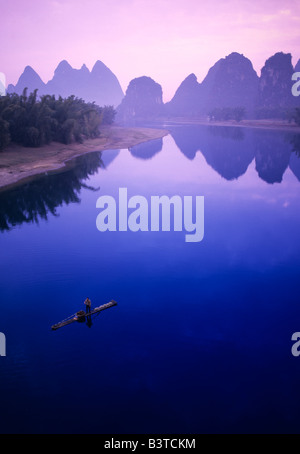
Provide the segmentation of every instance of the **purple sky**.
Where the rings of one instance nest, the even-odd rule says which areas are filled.
[[[30,65],[36,70],[45,82],[52,78],[54,70],[61,60],[67,59],[73,67],[80,68],[84,62],[90,70],[97,59],[101,60],[115,73],[125,91],[130,80],[137,76],[148,75],[162,85],[165,101],[169,100],[185,77],[194,71],[200,83],[210,67],[219,59],[234,51],[242,53],[252,61],[255,69],[259,73],[266,59],[278,51],[289,52],[293,54],[293,64],[300,58],[300,0],[292,0],[120,0],[0,0],[1,10],[1,65],[0,70],[6,74],[7,83],[16,83],[25,66]]]

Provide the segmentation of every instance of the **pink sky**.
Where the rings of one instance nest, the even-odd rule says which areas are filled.
[[[67,59],[73,67],[80,68],[84,62],[90,70],[97,59],[104,62],[117,76],[124,91],[131,79],[144,75],[149,76],[162,85],[165,101],[169,100],[184,78],[192,72],[202,81],[210,67],[219,59],[234,51],[242,53],[251,60],[258,75],[266,59],[278,51],[289,52],[293,54],[293,64],[300,58],[300,0],[292,0],[145,0],[0,0],[1,22],[0,36],[1,40],[0,71],[6,74],[7,83],[16,83],[25,66],[30,64],[46,83],[51,77],[60,60]]]

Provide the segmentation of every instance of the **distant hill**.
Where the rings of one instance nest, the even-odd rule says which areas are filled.
[[[190,74],[181,84],[177,90],[173,98],[170,102],[165,104],[165,111],[167,115],[175,116],[196,115],[200,113],[201,107],[201,98],[200,89],[201,85],[198,83],[197,78],[194,74]]]
[[[207,115],[209,111],[216,108],[237,107],[244,107],[248,113],[253,114],[255,98],[257,94],[259,79],[253,68],[251,61],[235,51],[226,57],[221,59],[211,68],[202,83],[198,83],[196,77],[193,73],[185,79],[176,92],[172,100],[166,104],[166,113],[171,116],[192,115]]]
[[[207,75],[201,83],[197,82],[197,77],[193,74],[189,75],[180,85],[171,101],[165,105],[165,115],[170,117],[195,116],[207,116],[213,109],[221,109],[243,107],[247,118],[270,118],[283,117],[286,110],[300,105],[300,97],[293,96],[291,92],[293,83],[291,78],[294,71],[300,71],[300,59],[294,69],[291,60],[291,54],[277,53],[268,59],[261,71],[260,78],[256,73],[250,60],[238,53],[234,52],[226,57],[219,60],[210,69]]]
[[[293,83],[292,78],[294,71],[291,54],[286,54],[279,52],[268,59],[261,71],[261,75],[259,81],[259,85],[257,105],[258,109],[262,109],[262,114],[263,118],[281,116],[282,112],[285,110],[296,106],[297,102],[291,91]]]
[[[117,115],[116,120],[123,123],[133,123],[137,120],[144,121],[148,121],[156,118],[162,115],[163,111],[162,91],[162,87],[152,79],[149,77],[144,76],[132,80],[127,88],[125,96],[117,110]]]
[[[251,61],[239,53],[234,52],[228,56],[218,61],[209,71],[206,77],[201,84],[201,109],[204,114],[215,108],[238,107],[245,107],[246,111],[252,114],[254,107],[254,99],[257,92],[259,79],[253,68]]]
[[[28,87],[28,91],[29,93],[38,88],[40,95],[45,93],[45,89],[46,85],[35,71],[30,66],[26,66],[16,85],[9,84],[7,88],[7,93],[11,93],[15,92],[20,95],[23,91],[25,87]]]
[[[48,94],[65,97],[72,95],[82,98],[88,102],[94,102],[100,106],[109,105],[116,107],[120,104],[124,96],[124,94],[117,78],[108,67],[104,65],[101,61],[96,61],[91,73],[85,64],[79,69],[75,69],[64,59],[57,67],[51,80],[46,85],[36,72],[29,66],[27,66],[17,82],[16,87],[10,84],[7,89],[8,93],[14,92],[21,94],[24,88],[28,86],[28,92],[32,92],[37,87],[39,95]]]

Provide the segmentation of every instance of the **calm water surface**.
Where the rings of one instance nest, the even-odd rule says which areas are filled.
[[[291,355],[291,335],[300,329],[299,273],[300,269],[300,177],[299,138],[289,133],[246,129],[169,125],[171,134],[167,137],[125,150],[109,150],[77,158],[74,166],[64,173],[45,176],[12,191],[0,194],[0,303],[1,307],[0,328],[7,338],[7,357],[0,357],[0,432],[23,433],[153,433],[300,432],[299,391],[300,359]],[[149,200],[152,195],[203,195],[205,199],[205,237],[201,243],[185,243],[184,232],[99,232],[96,228],[96,200],[102,195],[118,196],[119,187],[128,187],[128,196],[143,195]],[[52,333],[50,327],[83,307],[83,301],[88,296],[96,307],[114,298],[119,304],[94,319],[92,327],[76,323]]]

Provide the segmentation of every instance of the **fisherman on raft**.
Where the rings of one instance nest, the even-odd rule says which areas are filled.
[[[88,297],[84,302],[84,303],[86,306],[86,313],[90,313],[91,311],[91,301]]]

